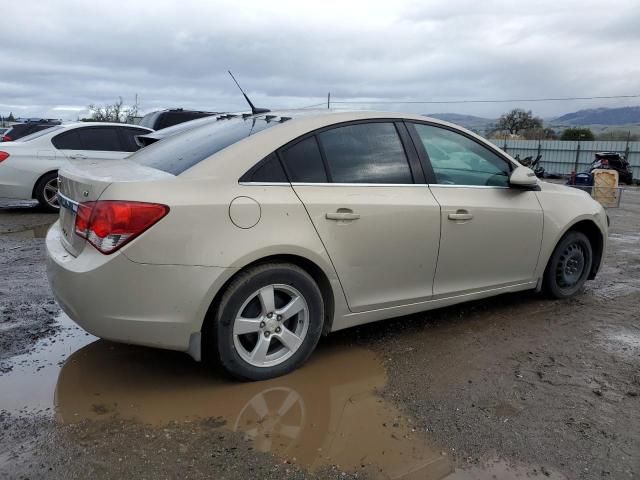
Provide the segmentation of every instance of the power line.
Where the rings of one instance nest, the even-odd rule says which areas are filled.
[[[541,102],[564,101],[587,100],[612,99],[640,98],[640,95],[616,95],[614,96],[600,96],[578,97],[545,98],[525,99],[495,99],[473,100],[439,100],[427,101],[415,100],[405,101],[399,100],[371,101],[331,100],[331,104],[454,104],[477,103],[504,103],[527,102]]]

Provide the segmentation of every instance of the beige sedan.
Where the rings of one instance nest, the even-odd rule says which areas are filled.
[[[532,172],[482,138],[457,126],[421,116],[364,112],[309,111],[220,116],[218,120],[156,142],[121,161],[81,163],[60,171],[60,218],[47,235],[49,279],[56,297],[63,310],[85,330],[104,339],[185,351],[195,359],[220,362],[229,373],[241,379],[260,380],[288,373],[305,362],[323,334],[357,325],[505,293],[540,288],[559,299],[577,294],[586,280],[594,278],[600,266],[607,237],[607,218],[601,206],[582,191],[538,181]]]

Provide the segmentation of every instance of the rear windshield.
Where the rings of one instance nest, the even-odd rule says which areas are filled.
[[[48,134],[54,132],[54,131],[63,129],[65,127],[59,126],[38,126],[43,128],[39,129],[41,130],[35,132],[31,134],[20,138],[16,141],[20,142],[24,142],[32,140]]]
[[[266,122],[265,118],[254,118],[243,118],[224,119],[212,124],[208,124],[176,134],[143,148],[129,157],[131,161],[176,175],[180,174],[203,160],[229,146],[269,127],[279,123],[275,121]]]

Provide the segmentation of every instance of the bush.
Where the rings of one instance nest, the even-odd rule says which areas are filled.
[[[581,140],[588,141],[593,141],[595,138],[593,132],[588,128],[566,128],[563,132],[560,138],[562,140],[566,140],[577,141]]]

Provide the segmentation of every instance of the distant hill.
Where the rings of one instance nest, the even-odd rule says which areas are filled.
[[[495,124],[497,120],[470,115],[451,113],[429,113],[427,116],[445,121],[456,124],[473,131],[484,133],[490,126]]]
[[[585,109],[563,115],[552,120],[553,124],[578,125],[620,125],[640,123],[640,106],[632,107],[608,108]]]

